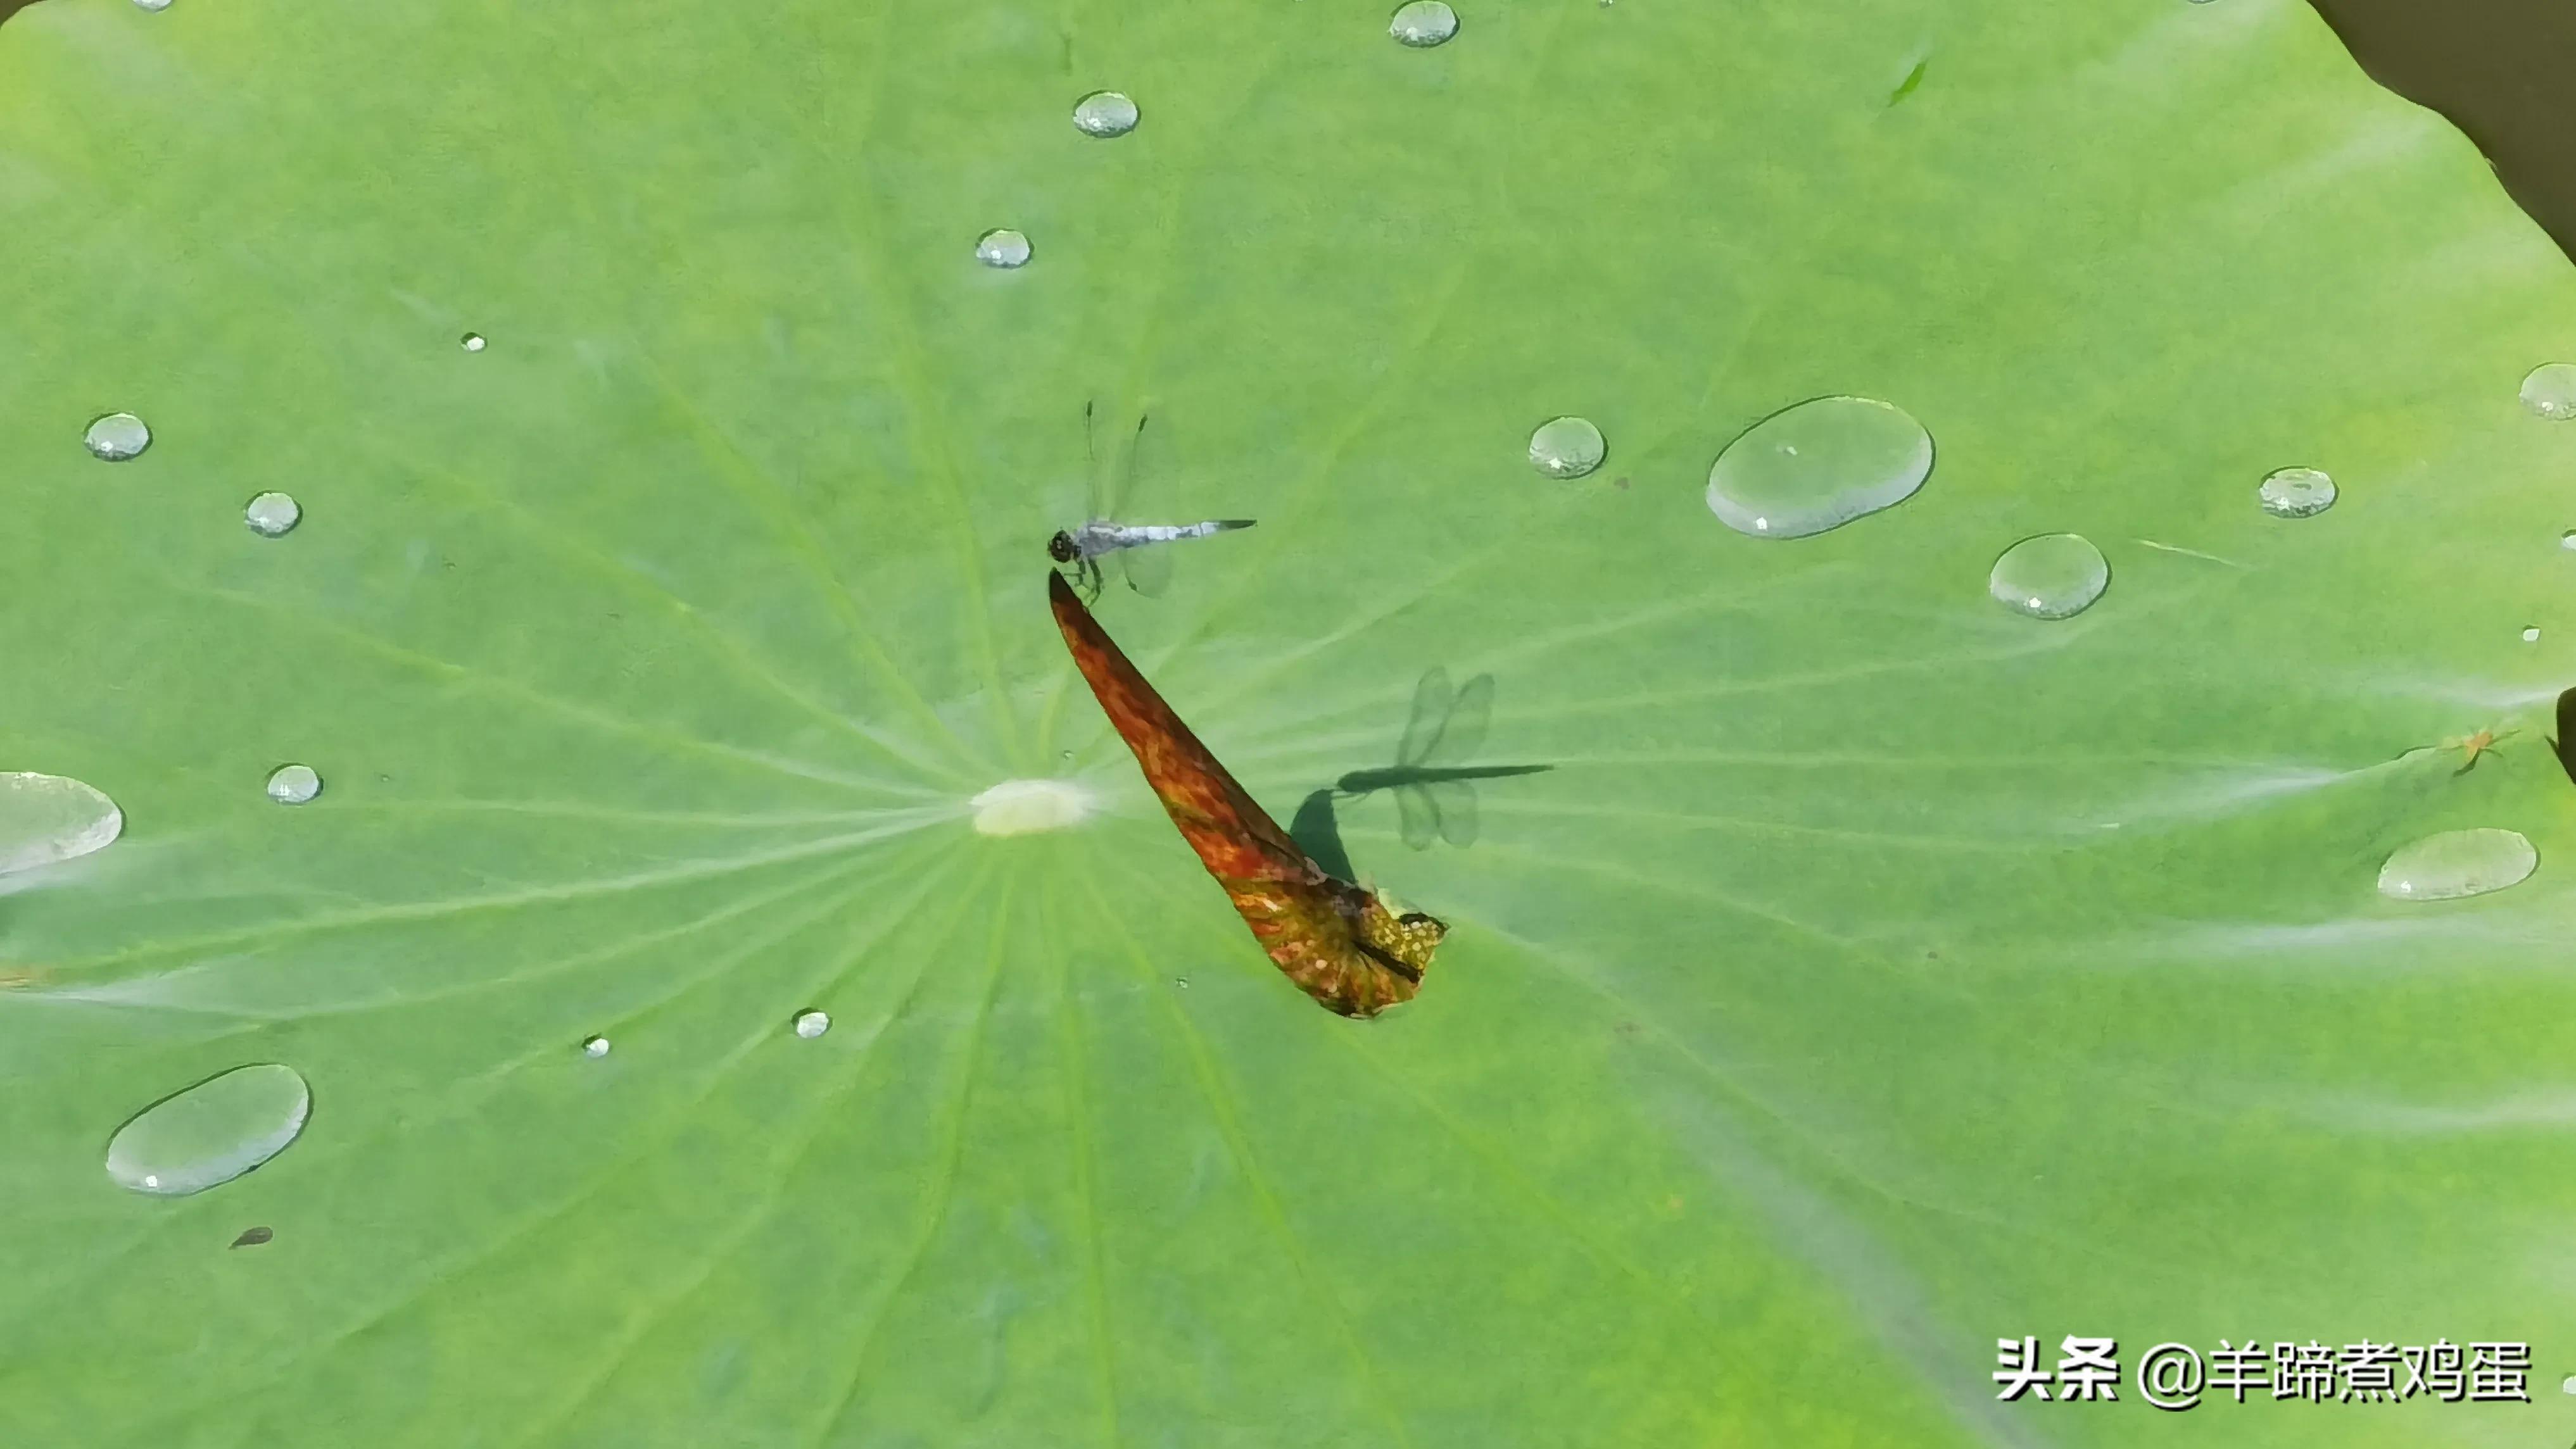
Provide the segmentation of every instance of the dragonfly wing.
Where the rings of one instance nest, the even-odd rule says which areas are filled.
[[[1398,767],[1419,765],[1439,738],[1454,697],[1445,668],[1435,666],[1418,681],[1412,709],[1399,749]]]
[[[1401,837],[1408,848],[1415,850],[1426,850],[1440,834],[1440,817],[1438,808],[1429,792],[1420,784],[1400,786],[1395,792],[1400,820]]]
[[[1159,597],[1168,589],[1173,574],[1169,545],[1145,544],[1119,550],[1118,556],[1126,581],[1137,593],[1148,598]]]
[[[1461,779],[1428,783],[1424,787],[1437,809],[1439,836],[1451,845],[1462,848],[1473,843],[1480,831],[1476,797],[1472,784]]]
[[[1419,764],[1459,765],[1472,755],[1481,744],[1490,724],[1495,682],[1492,674],[1479,674],[1458,690],[1444,724]]]

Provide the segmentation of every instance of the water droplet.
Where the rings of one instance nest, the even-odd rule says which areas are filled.
[[[978,239],[975,250],[976,259],[986,266],[1001,269],[1015,269],[1026,264],[1032,254],[1032,248],[1025,235],[1013,229],[999,228],[986,232]]]
[[[2042,619],[2065,619],[2083,611],[2099,598],[2108,584],[2109,570],[2101,551],[2080,535],[2067,533],[2036,536],[2016,543],[1998,558],[1990,574],[1990,591],[1995,598],[2018,611]]]
[[[2378,892],[2393,899],[2412,901],[2446,900],[2478,895],[2507,888],[2529,877],[2537,866],[2537,853],[2526,837],[2512,830],[2485,828],[2441,832],[2416,841],[2390,855],[2378,876]]]
[[[1077,104],[1073,113],[1074,124],[1083,132],[1096,138],[1112,138],[1124,135],[1136,126],[1140,114],[1136,103],[1124,93],[1104,90],[1085,95]]]
[[[317,772],[305,765],[291,764],[276,769],[267,780],[266,791],[271,799],[281,804],[300,805],[314,799],[321,790],[321,781]]]
[[[1597,427],[1583,417],[1561,416],[1542,424],[1531,436],[1528,450],[1531,463],[1539,472],[1552,478],[1569,479],[1584,476],[1599,467],[1606,455],[1606,441]]]
[[[2576,552],[2576,530],[2569,530],[2561,535],[2561,548]]]
[[[245,507],[245,521],[250,530],[264,538],[277,538],[293,530],[300,520],[300,505],[289,495],[282,492],[271,491],[259,493]]]
[[[1097,810],[1097,794],[1079,783],[1058,779],[1015,779],[1002,782],[972,797],[973,829],[988,836],[1008,836],[1066,828],[1081,822]]]
[[[820,1037],[830,1028],[831,1020],[829,1014],[817,1008],[799,1013],[793,1020],[793,1029],[796,1036],[809,1040]]]
[[[2536,626],[2526,626],[2521,632],[2520,637],[2524,643],[2535,643],[2540,640],[2542,631]]]
[[[2525,407],[2536,416],[2551,420],[2576,419],[2576,364],[2555,361],[2535,368],[2522,380],[2519,395]]]
[[[310,1090],[295,1069],[279,1064],[257,1064],[232,1069],[152,1104],[120,1127],[108,1143],[105,1166],[112,1179],[129,1189],[169,1196],[193,1194],[236,1178],[269,1161],[297,1138],[310,1114]]]
[[[483,351],[487,345],[486,339],[480,334],[469,332],[462,335],[459,342],[462,349],[470,353]]]
[[[1174,978],[1173,984],[1176,988],[1185,990],[1189,988],[1190,984],[1189,978],[1183,976]]]
[[[133,0],[137,7],[148,12],[157,12],[167,9],[172,0]]]
[[[1796,538],[1821,533],[1904,500],[1920,487],[1934,466],[1932,437],[1913,416],[1887,403],[1855,396],[1826,396],[1795,404],[1756,423],[1723,449],[1711,470],[1705,501],[1719,519],[1740,532],[1768,538]]]
[[[585,1039],[580,1045],[585,1056],[594,1059],[603,1058],[608,1055],[611,1049],[609,1039],[601,1035],[595,1035]]]
[[[120,809],[106,795],[83,782],[66,777],[30,772],[0,773],[0,875],[72,859],[101,850],[120,836],[123,822]]]
[[[130,460],[144,452],[151,442],[150,430],[143,420],[133,414],[120,412],[101,416],[89,424],[84,436],[85,447],[97,458],[110,462]]]
[[[2260,505],[2267,514],[2286,519],[2313,517],[2331,507],[2337,498],[2337,489],[2330,476],[2321,470],[2305,467],[2290,467],[2276,470],[2265,477],[2258,490]]]
[[[1390,34],[1399,42],[1410,47],[1425,48],[1440,45],[1453,37],[1458,29],[1458,20],[1451,6],[1440,0],[1411,0],[1394,11],[1390,24]]]

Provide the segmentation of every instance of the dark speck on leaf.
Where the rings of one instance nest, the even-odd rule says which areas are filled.
[[[245,1230],[229,1245],[234,1248],[264,1244],[270,1242],[274,1235],[272,1229],[266,1226],[254,1226]]]

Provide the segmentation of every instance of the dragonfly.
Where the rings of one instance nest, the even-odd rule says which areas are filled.
[[[1072,565],[1077,583],[1095,603],[1104,587],[1104,559],[1113,559],[1122,579],[1137,593],[1148,598],[1160,596],[1168,588],[1172,571],[1169,553],[1150,546],[1252,527],[1256,519],[1217,519],[1188,524],[1138,524],[1115,521],[1133,501],[1125,497],[1103,498],[1098,457],[1093,446],[1095,405],[1085,403],[1085,448],[1092,464],[1089,517],[1078,528],[1057,531],[1048,542],[1048,556],[1059,565]],[[1135,457],[1150,414],[1140,416],[1121,468],[1121,495],[1132,491]]]
[[[1050,604],[1070,653],[1179,831],[1226,893],[1264,951],[1294,985],[1328,1009],[1347,1017],[1366,1018],[1415,997],[1448,926],[1433,916],[1401,908],[1384,893],[1345,881],[1319,866],[1210,753],[1099,625],[1061,572],[1049,571]]]
[[[1477,797],[1471,781],[1543,772],[1550,766],[1532,765],[1471,767],[1464,763],[1481,744],[1490,725],[1495,683],[1492,674],[1480,674],[1454,689],[1445,667],[1435,667],[1420,677],[1394,767],[1355,771],[1341,777],[1335,787],[1347,796],[1361,796],[1383,789],[1394,791],[1402,839],[1411,850],[1426,850],[1438,839],[1460,848],[1472,844],[1479,832]]]

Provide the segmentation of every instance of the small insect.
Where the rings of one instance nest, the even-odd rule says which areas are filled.
[[[1190,524],[1137,524],[1115,521],[1131,505],[1135,454],[1150,416],[1141,416],[1120,469],[1120,487],[1112,493],[1101,486],[1099,459],[1092,445],[1094,405],[1085,403],[1085,442],[1092,463],[1088,517],[1078,528],[1057,531],[1048,542],[1048,556],[1059,565],[1072,565],[1076,580],[1088,599],[1097,600],[1105,582],[1102,559],[1114,555],[1121,576],[1131,589],[1146,597],[1159,597],[1168,587],[1172,573],[1169,554],[1147,546],[1253,527],[1255,519],[1208,520]]]
[[[1074,659],[1181,834],[1225,891],[1268,956],[1293,983],[1329,1010],[1363,1019],[1415,996],[1447,927],[1431,915],[1397,909],[1383,894],[1337,878],[1315,863],[1207,750],[1101,628],[1061,573],[1049,573],[1050,605]]]
[[[2465,774],[2473,767],[2481,756],[2493,748],[2499,739],[2510,736],[2518,731],[2510,729],[2499,733],[2489,728],[2482,728],[2467,736],[2443,740],[2442,748],[2462,750],[2464,758],[2455,774]]]

